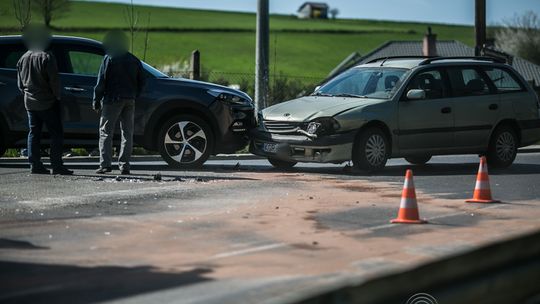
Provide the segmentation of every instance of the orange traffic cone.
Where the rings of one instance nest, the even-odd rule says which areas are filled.
[[[492,199],[489,180],[487,161],[485,156],[482,156],[481,158],[475,186],[473,198],[465,201],[471,203],[495,203],[500,201]]]
[[[423,224],[428,222],[425,220],[421,220],[419,217],[419,213],[417,203],[412,170],[406,170],[406,175],[401,198],[400,208],[396,219],[391,220],[391,223]]]

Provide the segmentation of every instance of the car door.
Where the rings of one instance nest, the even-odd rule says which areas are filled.
[[[21,43],[0,45],[0,111],[3,121],[11,131],[22,132],[28,131],[27,114],[24,104],[23,95],[19,90],[17,84],[17,74],[16,65],[21,56],[26,52],[26,47]]]
[[[97,76],[104,54],[103,50],[95,47],[65,44],[61,48],[63,63],[60,67],[60,75],[62,86],[62,100],[64,108],[64,118],[66,133],[77,134],[86,134],[97,135],[99,120],[99,115],[92,108],[93,90],[97,80]]]
[[[465,152],[472,150],[476,150],[487,147],[491,131],[498,119],[499,113],[499,97],[492,86],[491,81],[486,77],[485,73],[475,66],[465,66],[461,67],[448,67],[447,71],[450,82],[451,89],[451,93],[454,98],[455,126],[454,139],[456,148],[460,148]]]
[[[406,88],[399,102],[398,109],[398,132],[399,147],[402,154],[428,154],[439,150],[448,148],[453,146],[453,129],[454,125],[453,102],[448,96],[447,82],[444,73],[439,69],[429,69],[420,71],[412,77]],[[417,89],[424,90],[426,95],[425,99],[415,100],[409,100],[407,97],[407,92],[412,89]]]

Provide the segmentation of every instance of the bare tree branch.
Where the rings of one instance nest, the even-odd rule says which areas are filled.
[[[12,4],[14,12],[14,15],[18,22],[20,27],[21,31],[30,23],[31,19],[31,5],[30,0],[12,0]]]
[[[124,18],[128,26],[129,32],[130,30],[131,46],[131,50],[130,50],[133,54],[134,50],[134,42],[135,34],[138,30],[139,17],[139,13],[135,8],[135,4],[134,6],[133,0],[131,0],[130,4],[125,8],[124,13]]]
[[[540,18],[535,12],[529,11],[520,16],[516,15],[513,19],[505,21],[503,27],[496,32],[496,47],[504,51],[513,55],[516,55],[537,64],[540,64]]]
[[[145,31],[144,47],[143,56],[143,61],[146,61],[147,50],[149,49],[149,31],[150,23],[151,13],[148,13],[147,18],[147,23]]]
[[[44,24],[49,28],[53,19],[58,19],[70,9],[70,0],[31,0],[35,11],[39,13],[42,16]]]

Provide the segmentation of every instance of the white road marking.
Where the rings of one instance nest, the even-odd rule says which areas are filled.
[[[242,255],[269,250],[270,250],[278,248],[287,247],[288,245],[284,243],[276,243],[272,244],[264,245],[261,246],[249,248],[241,250],[234,251],[221,253],[214,255],[212,259],[217,259],[230,257]]]

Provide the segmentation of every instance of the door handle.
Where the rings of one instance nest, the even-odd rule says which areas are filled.
[[[82,88],[76,87],[65,87],[63,88],[67,91],[74,92],[84,92],[87,90]]]
[[[0,80],[0,85],[2,85],[2,86],[7,84],[5,82],[1,82]]]
[[[490,105],[489,106],[489,110],[497,110],[498,109],[498,105],[496,104],[492,104]]]
[[[441,109],[441,113],[446,114],[448,114],[452,112],[452,108],[450,107],[445,107]]]

